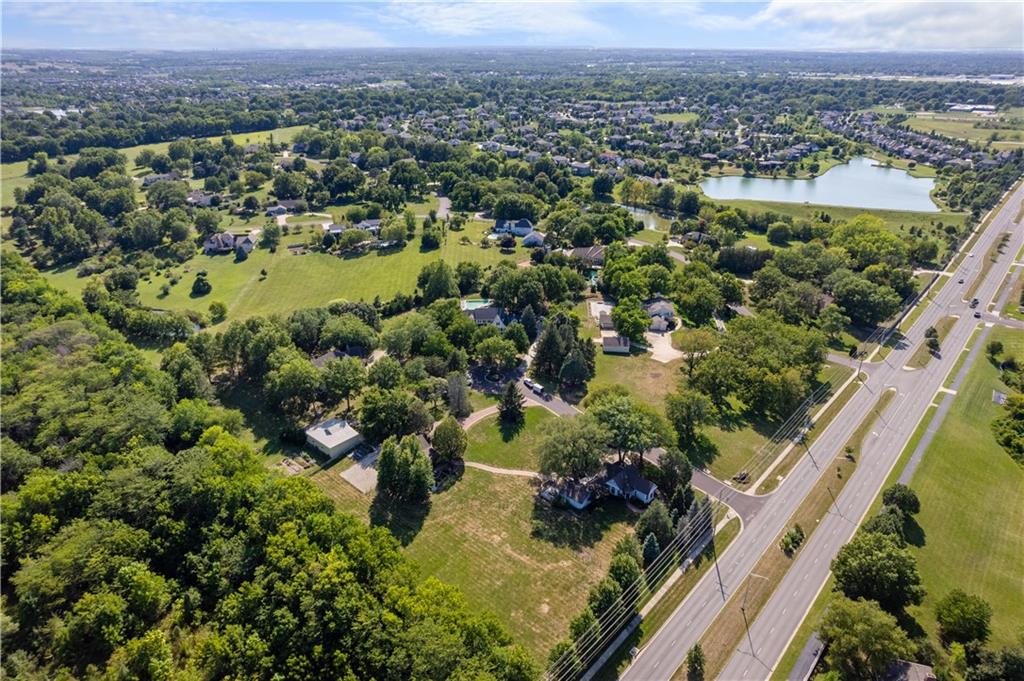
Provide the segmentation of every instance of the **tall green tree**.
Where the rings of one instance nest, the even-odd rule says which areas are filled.
[[[594,474],[600,469],[609,434],[607,430],[591,416],[585,414],[572,419],[560,419],[545,426],[544,435],[538,445],[541,471],[578,480]]]
[[[985,600],[978,596],[967,593],[958,588],[952,590],[936,604],[936,618],[939,624],[941,637],[945,643],[954,642],[964,644],[975,642],[984,642],[988,639],[991,629],[992,608]]]
[[[468,440],[465,432],[462,427],[454,417],[448,416],[439,423],[434,431],[431,445],[435,451],[439,463],[449,463],[462,458],[466,451]]]
[[[881,678],[896,660],[908,658],[914,649],[905,632],[899,627],[895,618],[870,600],[850,600],[846,598],[837,597],[832,599],[819,627],[819,633],[826,648],[826,661],[831,669],[837,670],[843,679],[872,679]]]
[[[344,357],[339,359],[329,361],[325,366],[323,372],[323,379],[325,392],[328,399],[333,402],[344,399],[346,404],[346,411],[351,410],[351,398],[359,393],[367,383],[367,373],[362,361],[353,357]]]
[[[842,547],[832,563],[836,589],[851,599],[863,598],[877,601],[887,612],[898,612],[908,605],[921,603],[924,593],[914,557],[891,536],[877,533],[858,533],[849,543]]]
[[[524,398],[515,382],[509,381],[505,387],[498,405],[499,417],[502,422],[510,424],[522,422],[525,415],[524,408],[525,402]]]

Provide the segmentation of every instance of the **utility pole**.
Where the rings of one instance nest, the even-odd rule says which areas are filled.
[[[753,578],[757,578],[769,581],[767,577],[751,572],[746,587],[743,600],[740,607],[744,622],[747,636],[752,656],[756,659],[756,654],[753,647],[751,635],[750,636],[749,624],[746,613],[746,604],[751,582]]]
[[[833,494],[829,485],[825,485],[827,490],[833,503],[833,506],[837,514],[841,517],[845,518],[842,513],[838,507],[836,500]]]

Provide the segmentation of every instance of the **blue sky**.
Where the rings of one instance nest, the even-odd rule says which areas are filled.
[[[95,2],[80,0],[76,2],[2,2],[3,44],[6,48],[30,47],[192,49],[404,47],[535,46],[811,49],[1024,49],[1024,2],[885,2],[778,0],[754,2],[559,1],[555,0],[431,1],[388,0],[377,2]]]

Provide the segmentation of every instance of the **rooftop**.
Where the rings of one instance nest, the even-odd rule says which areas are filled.
[[[309,427],[305,431],[308,436],[325,447],[332,449],[360,435],[358,431],[347,421],[342,419],[330,419]]]

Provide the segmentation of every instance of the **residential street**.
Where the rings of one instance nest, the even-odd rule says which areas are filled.
[[[697,642],[778,535],[803,500],[864,419],[871,414],[880,395],[890,387],[898,391],[865,440],[858,466],[837,500],[837,512],[829,513],[810,537],[780,585],[749,629],[753,652],[745,638],[720,677],[724,679],[764,679],[770,674],[827,577],[831,560],[852,535],[881,488],[900,453],[979,322],[963,298],[971,283],[982,274],[986,254],[1004,231],[1013,231],[1003,253],[990,269],[975,294],[985,304],[996,296],[998,289],[1024,239],[1024,233],[1011,222],[1020,209],[1024,188],[1018,186],[1005,206],[992,219],[963,262],[906,334],[908,341],[890,353],[884,361],[864,365],[871,370],[863,390],[858,390],[835,420],[817,437],[810,449],[812,456],[803,458],[739,536],[718,559],[725,600],[713,571],[702,579],[626,671],[622,678],[645,681],[670,678],[683,662],[688,649]],[[923,370],[903,369],[924,338],[924,331],[947,315],[960,315],[944,339],[942,356],[933,358]]]

